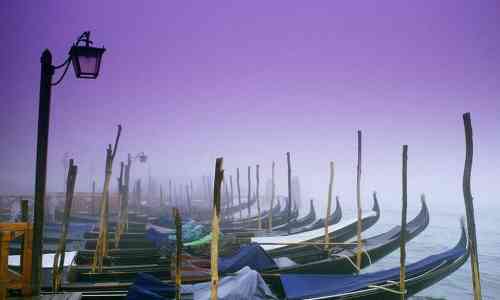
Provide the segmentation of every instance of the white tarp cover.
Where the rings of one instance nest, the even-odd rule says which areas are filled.
[[[56,254],[52,253],[50,254],[43,254],[42,263],[42,268],[52,268],[55,255]],[[76,251],[72,251],[70,252],[65,252],[64,266],[70,266],[73,260],[77,253]],[[9,255],[8,260],[8,265],[11,266],[20,266],[20,255]]]
[[[251,238],[251,242],[260,244],[263,249],[267,251],[284,247],[288,246],[284,243],[293,243],[305,242],[313,240],[318,238],[324,236],[325,232],[324,227],[305,232],[294,234],[282,236],[273,236],[255,237]],[[353,219],[342,220],[338,223],[328,227],[328,232],[330,233],[353,224],[357,223],[357,218],[351,218]],[[368,212],[364,212],[362,215],[362,219],[376,215],[376,212],[372,211]],[[283,243],[282,245],[267,245],[264,243]]]
[[[249,299],[274,300],[278,299],[271,291],[259,273],[247,267],[245,267],[237,272],[235,276],[225,276],[219,281],[218,290],[218,300],[245,300]],[[193,293],[193,300],[210,300],[210,283],[199,283],[201,284],[187,285],[182,285],[182,293]]]

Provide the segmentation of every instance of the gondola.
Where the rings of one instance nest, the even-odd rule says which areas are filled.
[[[138,272],[145,271],[164,277],[169,275],[169,257],[162,256],[164,258],[157,263],[147,264],[142,263],[137,265],[112,265],[104,267],[105,272],[98,274],[91,274],[89,265],[75,265],[71,267],[69,272],[73,281],[109,281],[114,275],[115,280],[128,281]],[[330,227],[330,231],[333,236],[346,239],[355,235],[356,218],[348,221],[339,223]],[[375,210],[365,214],[362,220],[364,230],[373,225],[378,219],[380,214],[378,203],[376,200],[373,205]],[[297,247],[292,246],[290,247],[280,247],[279,251],[272,250],[268,253],[273,256],[292,251]],[[87,259],[80,258],[80,262],[84,261],[89,262],[89,257],[93,253],[87,250]],[[229,247],[232,245],[225,245],[220,248]],[[292,236],[287,236],[287,238],[295,238]],[[273,238],[281,238],[279,235]],[[232,246],[235,247],[240,245],[238,244]],[[209,252],[204,252],[205,256]],[[325,235],[322,230],[322,235]],[[78,256],[82,255],[79,252]],[[322,238],[321,236],[316,238]],[[125,251],[121,253],[127,253]]]
[[[356,258],[356,244],[343,245],[325,250],[323,246],[307,249],[296,248],[294,254],[287,257],[277,257],[273,258],[264,251],[259,245],[253,244],[242,246],[238,253],[231,257],[221,258],[219,262],[221,274],[232,273],[246,266],[260,272],[265,276],[269,274],[283,274],[287,273],[304,274],[358,273],[358,270],[354,262]],[[395,226],[387,232],[362,240],[364,246],[362,252],[362,259],[360,269],[374,263],[392,252],[399,247],[401,230],[400,226]],[[207,280],[210,273],[210,262],[208,258],[204,260],[195,257],[192,261],[187,260],[183,261],[182,277],[186,280],[193,281],[202,281]],[[428,226],[429,220],[429,214],[426,204],[422,200],[422,207],[418,215],[407,224],[407,233],[405,237],[406,243],[414,238]]]
[[[270,236],[256,237],[250,238],[251,242],[261,244],[264,249],[274,257],[283,256],[287,256],[294,253],[299,248],[305,250],[317,247],[312,245],[308,246],[300,245],[294,246],[294,244],[298,244],[306,242],[320,242],[324,240],[324,228],[319,228],[314,230],[285,236]],[[331,240],[335,240],[337,242],[344,242],[355,236],[357,228],[357,218],[342,220],[342,221],[334,225],[330,225],[328,230]],[[380,214],[380,208],[378,203],[378,199],[374,196],[373,200],[374,202],[372,210],[368,212],[364,212],[361,220],[362,230],[366,230],[375,224],[379,220]]]
[[[299,218],[289,223],[286,223],[280,226],[273,228],[274,231],[284,231],[282,232],[288,231],[289,226],[290,228],[291,233],[296,233],[301,231],[301,229],[310,225],[314,222],[316,221],[316,215],[314,205],[312,200],[310,200],[310,206],[309,211],[307,215],[301,218]]]
[[[391,269],[358,275],[326,274],[275,274],[259,277],[256,271],[246,269],[234,274],[221,278],[220,283],[225,285],[224,289],[227,294],[233,281],[248,285],[239,274],[251,273],[259,278],[264,278],[258,283],[265,283],[265,287],[274,294],[275,299],[284,300],[307,299],[311,300],[366,299],[400,299],[399,290],[399,266]],[[411,296],[431,286],[451,274],[465,264],[469,256],[469,249],[465,229],[462,223],[460,240],[454,248],[428,257],[406,266],[406,297]],[[175,292],[175,285],[171,282],[163,282],[148,274],[140,273],[131,287],[129,283],[111,282],[105,284],[82,283],[62,286],[63,291],[83,291],[83,299],[95,299],[99,297],[104,297],[108,299],[173,299]],[[201,291],[210,287],[207,283],[193,285],[183,285],[182,292],[182,299],[197,299],[197,294],[192,294],[193,288],[197,288]],[[241,293],[241,287],[237,284],[233,288]]]

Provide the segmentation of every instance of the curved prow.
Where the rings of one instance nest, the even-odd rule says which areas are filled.
[[[461,237],[456,246],[454,247],[457,248],[466,248],[468,252],[469,251],[469,247],[468,238],[466,230],[466,226],[465,224],[464,217],[461,217],[460,219],[461,233]]]
[[[426,203],[426,199],[424,194],[422,194],[421,197],[421,202],[422,208],[419,214],[419,218],[421,214],[422,215],[426,215],[421,217],[423,218],[425,217],[426,226],[427,225],[428,225],[430,219],[428,207]]]
[[[372,210],[377,214],[378,217],[380,214],[380,209],[378,201],[376,192],[373,192],[373,201],[374,201]]]
[[[340,197],[336,196],[336,207],[334,212],[332,215],[331,220],[331,224],[335,224],[339,222],[342,218],[342,209],[340,203],[339,198]]]
[[[421,232],[427,228],[430,219],[429,212],[427,205],[425,201],[425,196],[422,195],[421,200],[421,208],[419,212],[411,221],[407,223],[406,230],[407,228],[407,234],[411,236],[410,237],[408,241],[419,234]]]

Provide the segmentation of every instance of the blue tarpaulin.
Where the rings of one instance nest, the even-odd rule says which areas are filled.
[[[237,254],[230,257],[223,257],[219,258],[219,272],[224,273],[232,273],[236,272],[246,266],[250,267],[250,268],[259,272],[268,269],[277,268],[277,267],[274,261],[259,245],[255,244],[251,244],[247,245],[243,245]]]
[[[385,283],[389,280],[398,281],[399,277],[400,268],[396,267],[388,270],[358,275],[317,275],[295,274],[281,274],[281,280],[287,299],[302,299],[306,297],[316,297],[340,294],[350,292],[364,288],[372,284],[381,284]],[[466,248],[462,245],[458,245],[450,250],[436,255],[430,256],[422,260],[407,266],[406,271],[407,277],[416,276],[436,267],[444,262],[450,263],[465,254]]]
[[[167,284],[162,282],[158,279],[150,274],[142,273],[138,273],[133,284],[129,289],[127,295],[127,300],[155,300],[175,297],[175,284]]]
[[[223,300],[244,300],[248,299],[263,300],[274,300],[278,299],[272,293],[258,272],[246,267],[237,272],[234,276],[227,276],[220,279],[218,287],[218,299]],[[156,300],[175,297],[175,286],[172,284],[167,284],[148,274],[139,273],[136,278],[133,285],[128,289],[127,300]],[[191,295],[194,300],[210,300],[210,283],[201,283],[192,285],[182,285],[181,290],[181,295]]]

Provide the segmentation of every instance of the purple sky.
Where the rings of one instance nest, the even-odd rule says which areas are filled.
[[[164,1],[133,2],[118,1],[1,1],[0,6],[1,27],[0,88],[0,192],[33,192],[40,55],[44,47],[52,50],[56,64],[63,61],[72,42],[85,30],[91,30],[94,43],[107,47],[99,80],[76,80],[71,69],[61,85],[53,89],[49,158],[48,190],[60,190],[62,186],[62,157],[65,152],[73,153],[79,167],[78,190],[88,190],[92,176],[102,182],[106,144],[113,142],[117,123],[123,124],[123,134],[115,166],[130,153],[144,152],[149,153],[152,173],[165,183],[170,178],[196,178],[213,172],[214,157],[224,156],[226,173],[235,175],[235,168],[260,163],[262,175],[269,178],[271,161],[277,160],[278,191],[285,194],[286,170],[285,151],[291,151],[294,174],[300,176],[304,196],[324,199],[327,189],[329,159],[337,162],[336,191],[347,201],[352,201],[355,190],[355,131],[362,128],[364,134],[363,195],[377,189],[386,201],[400,202],[401,144],[409,144],[409,192],[413,201],[422,192],[428,192],[431,201],[458,201],[461,209],[461,179],[464,155],[462,112],[471,111],[476,143],[473,190],[480,201],[496,202],[500,191],[500,101],[500,8],[497,1],[385,1],[342,2],[338,1],[250,1],[246,2]],[[136,176],[147,174],[146,166],[135,165]]]

